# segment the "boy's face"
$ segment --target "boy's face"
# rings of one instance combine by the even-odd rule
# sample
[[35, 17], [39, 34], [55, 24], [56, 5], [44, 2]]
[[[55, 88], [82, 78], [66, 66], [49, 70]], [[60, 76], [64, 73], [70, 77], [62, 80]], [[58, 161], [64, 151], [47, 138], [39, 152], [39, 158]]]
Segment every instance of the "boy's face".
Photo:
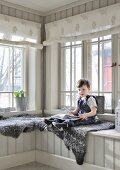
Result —
[[81, 97], [85, 97], [89, 94], [90, 90], [86, 85], [81, 86], [83, 87], [78, 88], [78, 93]]

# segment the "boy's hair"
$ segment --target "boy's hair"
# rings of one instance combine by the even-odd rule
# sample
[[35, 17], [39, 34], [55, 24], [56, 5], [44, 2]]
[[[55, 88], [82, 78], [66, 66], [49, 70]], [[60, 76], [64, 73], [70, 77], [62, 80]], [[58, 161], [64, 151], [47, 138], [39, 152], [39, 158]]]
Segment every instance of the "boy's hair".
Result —
[[81, 88], [84, 84], [85, 86], [86, 84], [87, 88], [90, 88], [90, 82], [86, 79], [82, 79], [78, 80], [77, 84], [77, 88]]

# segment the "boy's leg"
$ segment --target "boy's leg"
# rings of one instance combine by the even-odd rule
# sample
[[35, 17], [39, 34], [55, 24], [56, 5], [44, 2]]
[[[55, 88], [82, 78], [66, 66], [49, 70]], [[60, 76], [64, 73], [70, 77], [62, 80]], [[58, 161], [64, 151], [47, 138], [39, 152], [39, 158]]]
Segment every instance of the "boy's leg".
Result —
[[49, 125], [53, 123], [54, 122], [58, 123], [62, 123], [64, 120], [57, 118], [52, 118], [54, 117], [50, 118], [45, 118], [44, 121], [47, 125]]

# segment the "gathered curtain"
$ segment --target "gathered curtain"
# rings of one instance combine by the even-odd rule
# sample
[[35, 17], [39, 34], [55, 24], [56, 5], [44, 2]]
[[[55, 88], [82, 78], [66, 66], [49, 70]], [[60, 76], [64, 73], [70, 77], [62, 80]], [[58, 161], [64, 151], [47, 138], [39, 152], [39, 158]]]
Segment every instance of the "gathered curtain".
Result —
[[15, 45], [19, 45], [33, 47], [38, 49], [42, 49], [43, 47], [43, 45], [41, 43], [41, 24], [30, 21], [28, 21], [5, 15], [0, 14], [0, 43]]
[[46, 24], [45, 26], [46, 32], [46, 41], [43, 42], [44, 45], [49, 45], [54, 42], [65, 42], [70, 41], [85, 40], [97, 37], [106, 35], [111, 34], [119, 33], [120, 31], [120, 8], [120, 4], [117, 4], [113, 5], [102, 8], [97, 9], [93, 11], [88, 12], [70, 17], [61, 20]]

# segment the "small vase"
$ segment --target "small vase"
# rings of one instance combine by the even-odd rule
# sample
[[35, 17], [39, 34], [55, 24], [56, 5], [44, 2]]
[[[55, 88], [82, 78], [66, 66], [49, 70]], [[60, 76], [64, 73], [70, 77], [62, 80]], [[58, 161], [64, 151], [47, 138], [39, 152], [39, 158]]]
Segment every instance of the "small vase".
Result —
[[16, 110], [19, 111], [26, 111], [27, 107], [27, 98], [25, 97], [15, 97], [16, 103]]

